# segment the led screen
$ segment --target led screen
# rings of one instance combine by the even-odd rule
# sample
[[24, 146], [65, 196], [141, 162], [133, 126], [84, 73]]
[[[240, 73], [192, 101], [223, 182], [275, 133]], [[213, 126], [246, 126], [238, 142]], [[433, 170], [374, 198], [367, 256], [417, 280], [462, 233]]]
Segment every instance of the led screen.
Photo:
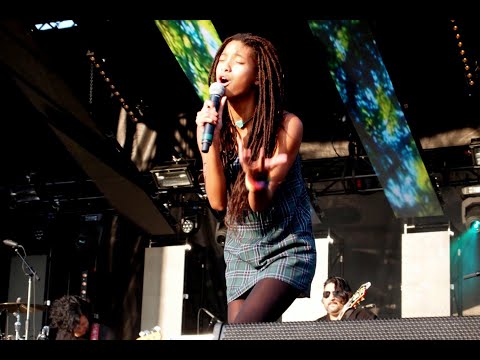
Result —
[[408, 125], [396, 95], [391, 81], [367, 24], [358, 20], [308, 20], [309, 26], [314, 36], [324, 45], [329, 57], [328, 62], [329, 71], [335, 83], [340, 96], [346, 107], [373, 167], [396, 217], [400, 218], [434, 216], [443, 215], [443, 211]]
[[220, 39], [215, 28], [210, 20], [155, 20], [156, 24], [175, 57], [180, 66], [194, 87], [201, 100], [205, 99], [209, 97], [208, 73], [215, 54], [221, 43]]

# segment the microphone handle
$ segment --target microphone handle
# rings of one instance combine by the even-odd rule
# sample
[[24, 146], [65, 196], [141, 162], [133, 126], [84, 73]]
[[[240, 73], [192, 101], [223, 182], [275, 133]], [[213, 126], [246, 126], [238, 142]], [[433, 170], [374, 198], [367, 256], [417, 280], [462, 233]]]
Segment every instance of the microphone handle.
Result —
[[[206, 123], [208, 124], [205, 124], [204, 132], [202, 138], [202, 152], [204, 153], [208, 153], [211, 143], [212, 145], [214, 131], [216, 126], [210, 123]], [[213, 103], [216, 110], [218, 112], [220, 105], [221, 100], [221, 96], [220, 96], [216, 94], [211, 94], [210, 99]]]
[[215, 131], [215, 127], [212, 123], [208, 123], [206, 124], [205, 125], [204, 132], [202, 140], [202, 152], [204, 153], [208, 153], [211, 144], [212, 144], [214, 129]]

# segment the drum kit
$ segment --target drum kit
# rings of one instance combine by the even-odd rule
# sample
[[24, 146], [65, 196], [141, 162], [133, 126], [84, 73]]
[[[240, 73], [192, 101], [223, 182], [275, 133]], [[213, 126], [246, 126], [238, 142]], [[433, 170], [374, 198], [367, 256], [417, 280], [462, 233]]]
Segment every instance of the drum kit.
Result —
[[[22, 313], [24, 314], [44, 311], [47, 307], [45, 305], [31, 304], [29, 308], [26, 303], [16, 302], [8, 302], [4, 303], [0, 303], [0, 314], [4, 312], [8, 315], [9, 313], [13, 315], [16, 319], [14, 326], [15, 330], [15, 335], [9, 335], [0, 333], [0, 340], [24, 340], [24, 336], [21, 335], [20, 332], [22, 324], [21, 325], [20, 317]], [[8, 318], [7, 316], [6, 327], [5, 332], [8, 332]]]
[[[40, 277], [30, 264], [28, 262], [26, 258], [26, 251], [22, 245], [10, 239], [5, 239], [2, 243], [12, 248], [21, 260], [22, 262], [22, 268], [26, 276], [28, 276], [28, 291], [27, 302], [26, 304], [21, 302], [21, 297], [17, 298], [16, 302], [9, 302], [0, 304], [0, 312], [6, 311], [7, 313], [11, 312], [16, 317], [15, 328], [15, 340], [28, 340], [29, 338], [28, 334], [30, 326], [30, 314], [37, 311], [43, 311], [45, 307], [44, 306], [30, 303], [31, 298], [32, 280], [40, 281]], [[23, 336], [20, 335], [20, 329], [22, 325], [20, 319], [20, 313], [26, 313], [25, 322], [25, 332]], [[7, 315], [6, 328], [6, 332], [8, 332], [8, 317]], [[11, 335], [6, 335], [7, 339], [11, 338]], [[2, 334], [2, 340], [5, 335]]]

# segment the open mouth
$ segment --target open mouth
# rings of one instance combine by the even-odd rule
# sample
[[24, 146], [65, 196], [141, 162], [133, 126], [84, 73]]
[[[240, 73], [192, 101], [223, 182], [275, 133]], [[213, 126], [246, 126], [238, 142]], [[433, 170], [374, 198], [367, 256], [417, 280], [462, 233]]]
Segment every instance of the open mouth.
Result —
[[229, 83], [229, 79], [225, 78], [227, 77], [222, 76], [219, 78], [219, 82], [223, 84], [225, 86]]

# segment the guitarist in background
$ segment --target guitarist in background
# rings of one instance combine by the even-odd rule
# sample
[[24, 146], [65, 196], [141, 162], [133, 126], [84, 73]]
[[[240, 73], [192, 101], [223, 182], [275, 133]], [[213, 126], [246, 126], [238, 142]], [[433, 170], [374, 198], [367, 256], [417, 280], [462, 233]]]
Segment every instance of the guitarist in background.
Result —
[[[365, 308], [357, 306], [360, 301], [362, 300], [366, 290], [370, 285], [370, 282], [361, 286], [357, 293], [353, 294], [348, 282], [344, 279], [336, 276], [331, 276], [324, 283], [323, 295], [322, 302], [327, 312], [325, 316], [319, 318], [315, 321], [351, 320], [359, 320], [378, 319], [377, 315]], [[356, 295], [354, 300], [352, 295]]]

